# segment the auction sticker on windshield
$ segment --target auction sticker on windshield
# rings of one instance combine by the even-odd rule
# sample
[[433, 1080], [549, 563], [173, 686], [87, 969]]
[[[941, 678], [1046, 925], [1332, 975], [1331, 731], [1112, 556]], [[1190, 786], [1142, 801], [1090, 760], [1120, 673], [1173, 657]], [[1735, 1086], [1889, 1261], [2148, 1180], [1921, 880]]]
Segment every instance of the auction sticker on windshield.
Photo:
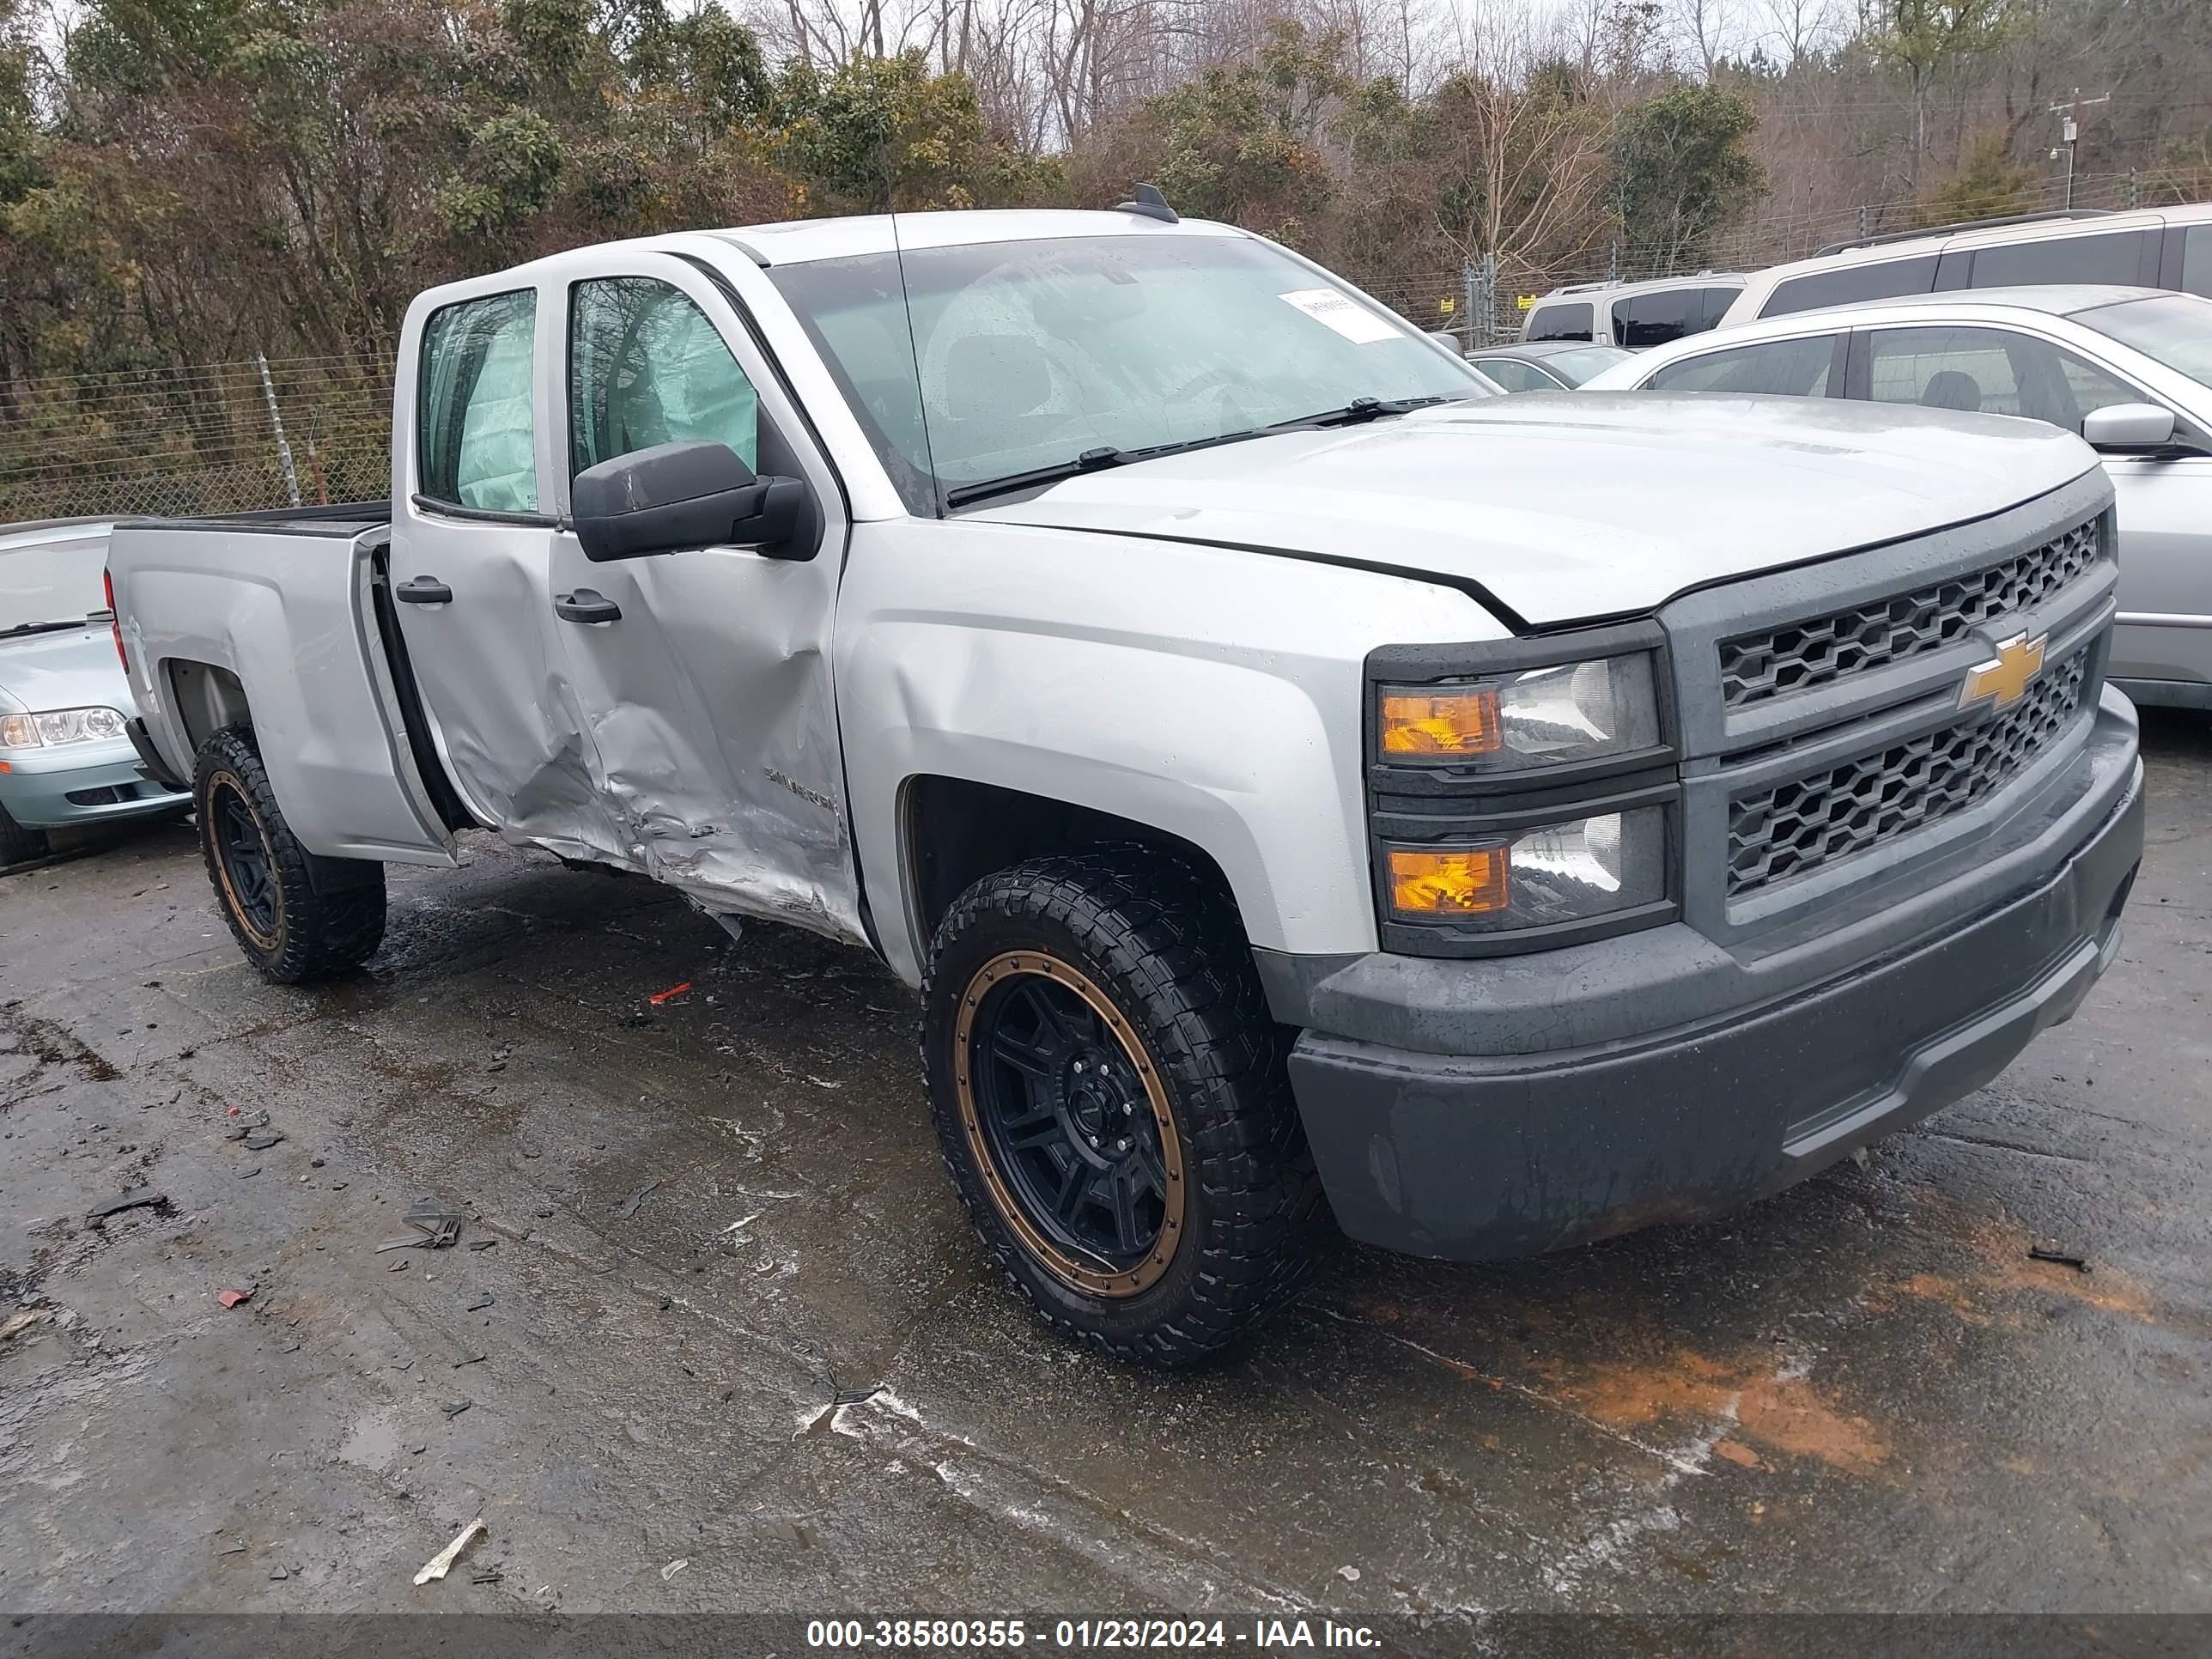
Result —
[[1367, 310], [1339, 291], [1326, 287], [1282, 293], [1277, 297], [1357, 344], [1401, 337], [1403, 331], [1390, 320]]

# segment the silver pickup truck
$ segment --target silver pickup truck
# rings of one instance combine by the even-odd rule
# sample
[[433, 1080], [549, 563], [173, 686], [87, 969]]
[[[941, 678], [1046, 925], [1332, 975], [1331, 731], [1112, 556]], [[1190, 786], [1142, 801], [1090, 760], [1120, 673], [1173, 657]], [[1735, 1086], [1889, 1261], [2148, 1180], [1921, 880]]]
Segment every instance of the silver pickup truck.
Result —
[[118, 528], [110, 568], [147, 770], [194, 787], [210, 879], [240, 947], [271, 978], [297, 981], [361, 963], [381, 937], [384, 863], [449, 864], [469, 828], [667, 882], [718, 919], [775, 918], [874, 951], [920, 993], [929, 1103], [950, 1168], [989, 1254], [1047, 1318], [1115, 1353], [1169, 1365], [1200, 1359], [1291, 1295], [1326, 1213], [1354, 1238], [1448, 1259], [1529, 1254], [1742, 1205], [1980, 1085], [2079, 1003], [2109, 959], [2142, 839], [2134, 715], [2105, 683], [2115, 580], [2111, 486], [2079, 438], [2029, 423], [1835, 402], [1559, 395], [1503, 398], [1421, 332], [1297, 255], [1228, 227], [1176, 221], [1152, 198], [1117, 213], [941, 214], [692, 233], [580, 250], [422, 295], [400, 340], [390, 504]]

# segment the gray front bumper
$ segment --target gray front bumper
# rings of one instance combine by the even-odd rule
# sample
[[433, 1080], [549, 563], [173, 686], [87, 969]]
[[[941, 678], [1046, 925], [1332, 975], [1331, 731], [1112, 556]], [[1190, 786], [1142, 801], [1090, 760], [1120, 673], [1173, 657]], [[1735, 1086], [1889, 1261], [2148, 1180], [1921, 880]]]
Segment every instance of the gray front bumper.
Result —
[[1759, 961], [1731, 956], [1678, 925], [1571, 950], [1486, 961], [1358, 957], [1316, 978], [1283, 959], [1261, 963], [1279, 1016], [1307, 1027], [1291, 1056], [1291, 1080], [1338, 1221], [1352, 1237], [1413, 1254], [1468, 1260], [1530, 1254], [1602, 1237], [1655, 1221], [1708, 1218], [1792, 1183], [1875, 1137], [1924, 1115], [1990, 1081], [2039, 1031], [2070, 1016], [2116, 950], [2119, 913], [2142, 852], [2142, 774], [2131, 711], [2109, 697], [2077, 762], [1989, 843], [1888, 913], [1868, 912]]

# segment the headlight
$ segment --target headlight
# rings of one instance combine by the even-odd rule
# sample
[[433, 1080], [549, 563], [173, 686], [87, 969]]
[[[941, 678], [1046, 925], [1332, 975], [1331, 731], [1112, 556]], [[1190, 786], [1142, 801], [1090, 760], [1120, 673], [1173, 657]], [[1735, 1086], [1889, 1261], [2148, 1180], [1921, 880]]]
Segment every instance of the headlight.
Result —
[[1493, 770], [1533, 769], [1635, 752], [1661, 742], [1650, 655], [1638, 653], [1538, 668], [1492, 678], [1422, 686], [1382, 685], [1378, 700], [1377, 758], [1386, 763], [1451, 763]]
[[1661, 902], [1667, 897], [1664, 810], [1651, 806], [1555, 823], [1467, 845], [1389, 843], [1384, 849], [1391, 920], [1487, 930], [1522, 929], [1594, 919]]
[[125, 720], [115, 709], [106, 708], [80, 708], [28, 714], [0, 715], [0, 746], [23, 749], [119, 738], [125, 735]]

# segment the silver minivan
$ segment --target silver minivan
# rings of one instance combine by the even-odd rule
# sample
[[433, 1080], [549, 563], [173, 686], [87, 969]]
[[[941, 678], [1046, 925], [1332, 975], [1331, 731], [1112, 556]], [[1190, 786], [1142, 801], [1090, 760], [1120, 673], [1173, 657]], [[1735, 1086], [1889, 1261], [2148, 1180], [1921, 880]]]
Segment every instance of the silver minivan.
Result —
[[1711, 329], [1729, 310], [1747, 280], [1740, 275], [1707, 271], [1691, 276], [1631, 283], [1593, 283], [1562, 287], [1540, 298], [1529, 310], [1522, 334], [1522, 342], [1588, 342], [1639, 350]]

